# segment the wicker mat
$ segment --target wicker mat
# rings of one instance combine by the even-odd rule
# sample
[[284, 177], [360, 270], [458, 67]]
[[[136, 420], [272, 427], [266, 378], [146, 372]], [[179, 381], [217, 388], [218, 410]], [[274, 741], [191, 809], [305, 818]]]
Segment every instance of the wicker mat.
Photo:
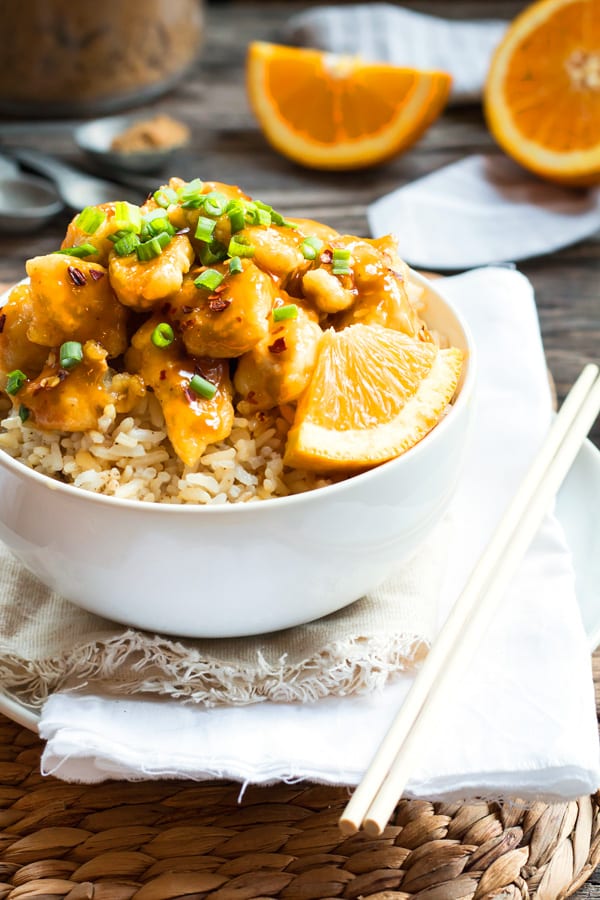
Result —
[[536, 897], [542, 900], [556, 900], [574, 892], [591, 874], [600, 856], [600, 798], [596, 796], [550, 806], [539, 803], [528, 809], [484, 803], [470, 805], [401, 801], [386, 832], [378, 839], [362, 835], [343, 837], [335, 824], [349, 795], [345, 789], [306, 784], [248, 789], [238, 803], [239, 785], [221, 782], [196, 783], [177, 781], [134, 783], [113, 782], [95, 786], [67, 784], [39, 774], [40, 740], [28, 731], [0, 716], [0, 900], [59, 900], [166, 900], [170, 898], [229, 900], [363, 898], [367, 900], [446, 900]]

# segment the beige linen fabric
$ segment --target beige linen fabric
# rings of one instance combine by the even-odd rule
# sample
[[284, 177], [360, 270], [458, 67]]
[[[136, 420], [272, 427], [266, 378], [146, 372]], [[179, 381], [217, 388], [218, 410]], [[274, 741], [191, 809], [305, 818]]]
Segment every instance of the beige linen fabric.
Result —
[[426, 653], [436, 624], [437, 598], [444, 567], [447, 542], [438, 531], [397, 574], [372, 593], [344, 609], [312, 623], [258, 637], [201, 640], [181, 639], [135, 630], [88, 613], [48, 590], [19, 564], [5, 546], [0, 543], [0, 686], [27, 704], [38, 707], [56, 690], [84, 688], [111, 694], [151, 693], [180, 698], [207, 706], [241, 705], [263, 701], [308, 701], [334, 694], [340, 696], [378, 689], [395, 673], [414, 667]]

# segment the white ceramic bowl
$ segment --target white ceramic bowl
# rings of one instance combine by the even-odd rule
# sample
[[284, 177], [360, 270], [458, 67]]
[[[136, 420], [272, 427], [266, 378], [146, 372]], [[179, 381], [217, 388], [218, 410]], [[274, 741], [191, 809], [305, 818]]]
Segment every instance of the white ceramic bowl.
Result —
[[149, 504], [92, 494], [37, 473], [0, 451], [0, 537], [27, 568], [54, 590], [84, 608], [105, 617], [148, 630], [187, 636], [222, 637], [256, 634], [289, 627], [326, 615], [351, 603], [383, 581], [400, 561], [407, 559], [443, 515], [459, 477], [473, 406], [474, 348], [466, 326], [434, 285], [415, 276], [426, 288], [426, 321], [466, 352], [466, 363], [456, 401], [443, 421], [418, 444], [401, 457], [339, 483], [304, 494], [253, 503], [210, 507]]

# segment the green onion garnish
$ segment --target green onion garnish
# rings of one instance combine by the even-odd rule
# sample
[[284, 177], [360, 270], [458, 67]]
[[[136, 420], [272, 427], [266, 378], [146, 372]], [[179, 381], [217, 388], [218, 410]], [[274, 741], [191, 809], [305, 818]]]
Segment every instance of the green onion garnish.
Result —
[[120, 239], [131, 233], [130, 231], [126, 230], [119, 230], [107, 236], [109, 241], [116, 243]]
[[259, 208], [257, 208], [255, 218], [256, 224], [263, 226], [269, 227], [272, 221], [270, 212]]
[[170, 188], [166, 187], [167, 188], [161, 188], [155, 191], [152, 197], [159, 206], [165, 209], [172, 204], [176, 204], [178, 200], [178, 196], [176, 192]]
[[198, 239], [208, 243], [212, 242], [214, 232], [216, 225], [216, 220], [201, 216], [200, 216], [196, 227], [195, 236]]
[[314, 260], [324, 245], [324, 242], [316, 236], [308, 236], [303, 242], [301, 246], [301, 250], [305, 259]]
[[75, 220], [75, 226], [88, 235], [94, 234], [98, 228], [106, 219], [106, 213], [97, 207], [89, 206], [84, 208]]
[[22, 403], [19, 407], [18, 412], [19, 417], [22, 423], [25, 423], [29, 417], [30, 413], [29, 409], [25, 406]]
[[231, 200], [227, 206], [226, 209], [230, 222], [232, 234], [243, 229], [246, 225], [245, 212], [245, 208], [243, 204], [240, 200]]
[[207, 269], [198, 276], [194, 281], [195, 286], [198, 288], [202, 288], [213, 291], [221, 284], [224, 278], [224, 275], [214, 269]]
[[53, 252], [57, 254], [68, 255], [80, 258], [83, 258], [98, 252], [96, 247], [89, 243], [84, 243], [76, 246], [60, 249]]
[[201, 206], [204, 198], [203, 191], [203, 183], [198, 177], [179, 189], [178, 194], [178, 200], [181, 205], [186, 208], [197, 208]]
[[118, 201], [115, 205], [115, 212], [114, 221], [118, 229], [139, 233], [142, 225], [142, 216], [140, 208], [126, 201]]
[[59, 351], [59, 359], [61, 368], [66, 369], [72, 368], [81, 362], [83, 358], [83, 350], [81, 342], [70, 341], [62, 344]]
[[158, 218], [157, 217], [146, 223], [151, 233], [154, 235], [164, 232], [172, 236], [176, 233], [176, 230], [167, 217]]
[[200, 249], [198, 254], [202, 265], [209, 266], [222, 261], [227, 257], [227, 249], [219, 242], [214, 240], [207, 244], [203, 244]]
[[206, 399], [212, 399], [217, 392], [217, 386], [196, 373], [191, 379], [188, 386], [198, 395]]
[[134, 252], [140, 243], [139, 236], [132, 232], [124, 232], [123, 236], [116, 241], [114, 245], [114, 250], [117, 255], [122, 256], [128, 255]]
[[162, 250], [170, 243], [172, 235], [166, 231], [162, 231], [155, 235], [154, 240], [157, 240]]
[[273, 309], [273, 320], [276, 322], [298, 318], [298, 307], [294, 304], [287, 304]]
[[332, 259], [332, 271], [334, 275], [345, 275], [353, 273], [350, 267], [351, 255], [350, 250], [344, 249], [334, 249]]
[[220, 192], [214, 191], [204, 195], [203, 208], [207, 215], [217, 217], [221, 216], [225, 210], [228, 202], [227, 198]]
[[174, 331], [170, 324], [161, 321], [154, 329], [151, 335], [151, 342], [158, 348], [163, 349], [169, 346], [174, 340]]
[[27, 380], [26, 374], [19, 369], [16, 369], [7, 374], [6, 392], [11, 396], [16, 394]]
[[239, 256], [235, 256], [230, 259], [229, 264], [229, 273], [234, 274], [243, 273], [243, 267]]
[[163, 248], [160, 239], [161, 236], [156, 236], [143, 243], [139, 243], [135, 249], [139, 261], [149, 261], [161, 255]]
[[228, 248], [228, 254], [232, 257], [236, 256], [241, 257], [253, 257], [255, 253], [255, 249], [253, 245], [249, 243], [247, 239], [243, 236], [237, 237], [233, 236], [230, 241]]

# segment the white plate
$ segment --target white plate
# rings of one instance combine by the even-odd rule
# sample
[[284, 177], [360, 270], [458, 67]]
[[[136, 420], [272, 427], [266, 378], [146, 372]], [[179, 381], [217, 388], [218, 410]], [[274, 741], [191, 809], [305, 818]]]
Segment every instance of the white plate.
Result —
[[[556, 512], [565, 532], [573, 554], [576, 577], [576, 590], [585, 629], [592, 651], [600, 644], [600, 529], [596, 526], [600, 507], [600, 451], [588, 440], [581, 450], [558, 496]], [[0, 713], [35, 732], [39, 721], [39, 712], [21, 703], [16, 696], [0, 693]]]

